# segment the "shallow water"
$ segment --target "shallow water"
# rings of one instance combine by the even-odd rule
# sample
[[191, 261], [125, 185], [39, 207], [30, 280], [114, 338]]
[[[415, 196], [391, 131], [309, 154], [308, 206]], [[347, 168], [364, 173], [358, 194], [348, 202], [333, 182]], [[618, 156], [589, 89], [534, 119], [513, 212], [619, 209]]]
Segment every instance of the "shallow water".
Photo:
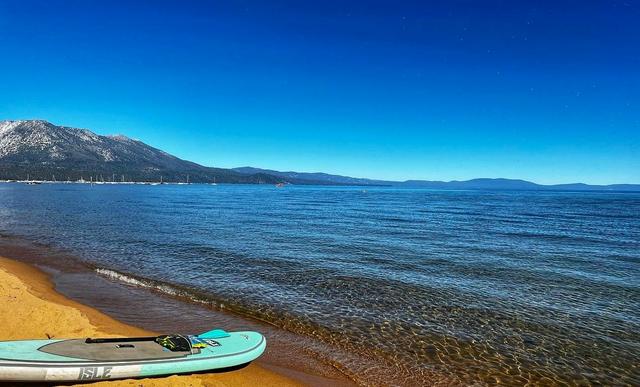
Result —
[[41, 185], [0, 184], [0, 235], [25, 239], [65, 251], [94, 265], [105, 278], [174, 293], [268, 322], [286, 330], [310, 337], [341, 350], [325, 359], [347, 373], [358, 373], [365, 383], [431, 380], [447, 375], [447, 383], [567, 383], [640, 384], [637, 358], [640, 348], [640, 193], [608, 193], [469, 191], [439, 191], [381, 188], [331, 187], [211, 186]]

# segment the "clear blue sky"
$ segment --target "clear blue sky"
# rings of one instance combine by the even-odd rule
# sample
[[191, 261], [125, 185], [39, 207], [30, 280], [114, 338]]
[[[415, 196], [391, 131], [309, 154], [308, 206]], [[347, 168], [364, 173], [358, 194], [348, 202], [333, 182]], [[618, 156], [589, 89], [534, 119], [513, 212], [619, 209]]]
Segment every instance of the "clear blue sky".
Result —
[[122, 133], [201, 164], [223, 167], [252, 166], [284, 170], [321, 171], [371, 178], [448, 180], [481, 177], [521, 178], [539, 182], [640, 183], [640, 3], [636, 1], [445, 1], [437, 2], [369, 1], [130, 1], [1, 1], [0, 6], [0, 119], [43, 118], [57, 124], [89, 128], [101, 134]]

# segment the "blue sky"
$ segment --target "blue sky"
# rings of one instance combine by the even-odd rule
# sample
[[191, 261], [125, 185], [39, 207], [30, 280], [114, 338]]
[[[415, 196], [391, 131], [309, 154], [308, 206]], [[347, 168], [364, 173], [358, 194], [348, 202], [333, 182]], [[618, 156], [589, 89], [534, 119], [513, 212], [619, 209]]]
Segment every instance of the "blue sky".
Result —
[[562, 2], [460, 1], [437, 2], [369, 1], [284, 2], [280, 1], [135, 1], [5, 1], [0, 1], [0, 119], [43, 118], [57, 124], [89, 128], [101, 134], [123, 133], [174, 154], [209, 166], [228, 167], [248, 165], [282, 170], [319, 171], [371, 178], [448, 180], [481, 177], [521, 178], [538, 182], [640, 183], [640, 22], [640, 4], [635, 1]]

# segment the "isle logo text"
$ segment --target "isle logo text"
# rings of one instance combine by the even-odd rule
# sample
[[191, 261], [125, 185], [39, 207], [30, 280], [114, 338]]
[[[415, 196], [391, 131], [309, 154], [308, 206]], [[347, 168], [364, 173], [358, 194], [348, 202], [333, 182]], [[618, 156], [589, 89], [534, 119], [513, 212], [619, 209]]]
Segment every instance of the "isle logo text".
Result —
[[111, 378], [112, 367], [84, 367], [80, 368], [78, 380], [98, 380], [107, 379]]

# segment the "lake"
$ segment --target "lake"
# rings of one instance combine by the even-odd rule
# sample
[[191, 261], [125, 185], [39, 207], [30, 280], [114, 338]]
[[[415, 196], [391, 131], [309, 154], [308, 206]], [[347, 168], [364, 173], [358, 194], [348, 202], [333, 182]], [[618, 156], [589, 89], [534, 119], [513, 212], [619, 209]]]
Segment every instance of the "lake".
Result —
[[[124, 185], [44, 184], [40, 185], [0, 184], [0, 241], [16, 238], [75, 256], [105, 280], [149, 288], [250, 318], [325, 344], [323, 360], [348, 373], [359, 374], [365, 384], [437, 380], [452, 383], [564, 383], [640, 384], [637, 365], [640, 343], [640, 194], [607, 192], [456, 191], [362, 187], [288, 186], [280, 189], [265, 185]], [[138, 320], [149, 318], [139, 309]]]

